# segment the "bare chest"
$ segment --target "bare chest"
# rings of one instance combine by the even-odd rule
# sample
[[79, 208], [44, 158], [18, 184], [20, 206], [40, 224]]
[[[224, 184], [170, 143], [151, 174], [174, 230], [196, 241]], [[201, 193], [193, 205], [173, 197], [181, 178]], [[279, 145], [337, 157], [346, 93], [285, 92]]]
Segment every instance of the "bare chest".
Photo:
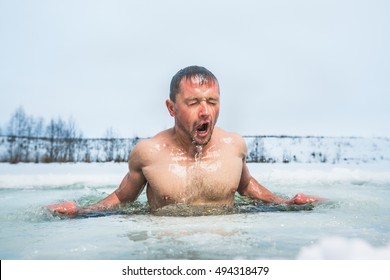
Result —
[[233, 198], [239, 184], [242, 168], [242, 160], [238, 157], [225, 157], [212, 154], [206, 157], [195, 159], [190, 159], [182, 156], [161, 158], [151, 165], [145, 168], [143, 172], [148, 182], [148, 197], [152, 205], [159, 207], [169, 204], [176, 203], [190, 203], [194, 204], [221, 203], [232, 203]]

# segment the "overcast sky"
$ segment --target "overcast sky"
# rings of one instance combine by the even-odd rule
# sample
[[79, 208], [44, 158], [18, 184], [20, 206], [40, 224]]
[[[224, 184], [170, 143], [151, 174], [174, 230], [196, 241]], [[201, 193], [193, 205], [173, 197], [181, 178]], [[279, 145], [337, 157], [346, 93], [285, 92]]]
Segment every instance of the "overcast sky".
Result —
[[65, 119], [72, 117], [86, 137], [101, 137], [110, 126], [122, 137], [149, 136], [172, 126], [173, 122], [165, 107], [171, 77], [180, 69], [189, 65], [204, 65], [218, 77], [221, 88], [221, 107], [219, 126], [229, 131], [234, 131], [244, 135], [266, 134], [343, 136], [390, 136], [390, 1], [360, 0], [271, 0], [201, 0], [195, 1], [173, 0], [112, 0], [108, 1], [94, 0], [0, 0], [0, 124], [3, 128], [13, 112], [20, 106], [30, 115], [48, 120], [59, 116]]

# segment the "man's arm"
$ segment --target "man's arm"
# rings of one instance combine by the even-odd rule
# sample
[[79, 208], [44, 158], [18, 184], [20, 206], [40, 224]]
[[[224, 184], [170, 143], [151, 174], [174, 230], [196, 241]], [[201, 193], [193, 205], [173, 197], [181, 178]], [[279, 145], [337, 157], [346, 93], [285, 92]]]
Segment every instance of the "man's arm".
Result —
[[322, 198], [307, 195], [300, 193], [296, 195], [291, 199], [286, 199], [278, 196], [273, 193], [260, 184], [258, 181], [251, 176], [245, 161], [244, 161], [243, 165], [243, 169], [240, 183], [238, 191], [241, 195], [247, 196], [254, 199], [258, 199], [267, 202], [277, 204], [300, 204], [313, 203], [311, 202], [326, 200]]
[[93, 212], [108, 211], [117, 208], [122, 204], [136, 200], [146, 183], [146, 179], [142, 172], [142, 165], [139, 147], [136, 146], [133, 150], [129, 157], [129, 171], [122, 180], [118, 188], [112, 193], [97, 203], [86, 207], [78, 207], [75, 202], [67, 202], [46, 206], [50, 211], [56, 214], [65, 215], [70, 217], [74, 217], [81, 214], [85, 214]]

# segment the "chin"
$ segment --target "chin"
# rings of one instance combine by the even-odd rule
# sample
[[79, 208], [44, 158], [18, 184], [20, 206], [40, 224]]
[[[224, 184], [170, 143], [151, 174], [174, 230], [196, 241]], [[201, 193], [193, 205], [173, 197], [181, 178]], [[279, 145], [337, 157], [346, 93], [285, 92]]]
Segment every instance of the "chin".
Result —
[[201, 139], [197, 139], [196, 136], [193, 142], [196, 145], [206, 146], [210, 141], [211, 139], [211, 135], [206, 138]]

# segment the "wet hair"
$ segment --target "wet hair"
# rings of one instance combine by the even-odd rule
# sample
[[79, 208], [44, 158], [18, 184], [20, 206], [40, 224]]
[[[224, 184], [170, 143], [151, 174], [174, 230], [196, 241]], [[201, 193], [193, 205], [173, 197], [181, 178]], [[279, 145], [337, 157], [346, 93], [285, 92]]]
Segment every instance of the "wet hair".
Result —
[[174, 102], [176, 102], [176, 95], [179, 93], [180, 89], [180, 82], [184, 79], [189, 80], [193, 78], [197, 78], [199, 82], [199, 85], [209, 84], [211, 85], [215, 83], [218, 83], [218, 81], [214, 74], [204, 67], [198, 66], [189, 66], [187, 67], [182, 69], [177, 72], [173, 77], [171, 81], [170, 88], [170, 99]]

